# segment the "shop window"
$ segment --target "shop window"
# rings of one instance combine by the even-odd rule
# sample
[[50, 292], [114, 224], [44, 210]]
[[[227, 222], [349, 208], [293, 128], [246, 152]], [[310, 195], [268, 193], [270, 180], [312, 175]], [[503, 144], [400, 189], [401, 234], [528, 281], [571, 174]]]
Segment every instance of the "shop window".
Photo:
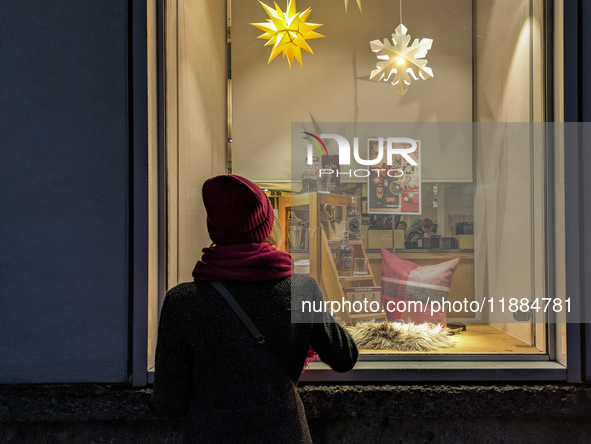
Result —
[[[556, 357], [552, 350], [562, 330], [549, 327], [547, 314], [514, 308], [513, 298], [530, 304], [541, 298], [561, 298], [554, 288], [547, 288], [548, 275], [557, 273], [546, 258], [549, 243], [562, 236], [560, 223], [550, 232], [546, 221], [555, 208], [547, 193], [549, 147], [554, 141], [545, 140], [544, 122], [552, 118], [547, 105], [553, 86], [546, 84], [548, 61], [546, 23], [547, 4], [540, 0], [455, 0], [451, 1], [421, 0], [400, 3], [387, 0], [362, 1], [363, 15], [353, 3], [345, 14], [343, 1], [297, 0], [298, 11], [313, 8], [307, 21], [323, 25], [315, 30], [326, 37], [308, 41], [314, 53], [302, 51], [303, 68], [294, 57], [292, 69], [280, 55], [267, 64], [272, 47], [256, 37], [264, 33], [250, 24], [266, 22], [268, 15], [259, 3], [245, 0], [211, 1], [167, 0], [164, 5], [163, 63], [165, 67], [163, 121], [166, 179], [166, 227], [166, 288], [191, 279], [191, 271], [201, 251], [209, 242], [200, 194], [201, 184], [209, 177], [229, 171], [250, 178], [267, 191], [285, 227], [284, 249], [290, 250], [298, 271], [316, 276], [328, 301], [335, 297], [327, 262], [339, 246], [339, 233], [329, 235], [336, 205], [344, 205], [342, 221], [354, 205], [361, 215], [361, 239], [355, 240], [356, 258], [368, 258], [369, 281], [333, 277], [343, 295], [356, 288], [384, 287], [383, 247], [400, 259], [424, 268], [459, 258], [447, 299], [462, 306], [444, 318], [448, 326], [457, 330], [455, 347], [423, 351], [362, 349], [361, 361], [434, 360], [496, 360], [547, 361]], [[300, 122], [326, 134], [325, 122], [342, 131], [371, 122], [436, 125], [440, 133], [451, 124], [463, 129], [466, 138], [442, 148], [422, 147], [421, 174], [411, 194], [385, 183], [386, 190], [415, 205], [410, 211], [372, 212], [372, 195], [376, 189], [367, 178], [342, 177], [338, 193], [302, 193], [305, 151], [297, 160], [293, 152], [293, 138]], [[412, 80], [403, 96], [393, 84], [371, 81], [370, 74], [378, 61], [369, 41], [390, 39], [399, 23], [402, 9], [403, 23], [413, 38], [434, 40], [426, 56], [434, 78]], [[410, 227], [416, 218], [433, 223], [419, 246], [408, 241], [398, 226]], [[156, 315], [164, 294], [151, 295], [150, 360], [154, 352]], [[492, 298], [498, 314], [499, 299], [504, 299], [504, 316], [493, 315]], [[362, 146], [370, 150], [371, 143], [363, 139]], [[320, 233], [325, 233], [327, 252]]]

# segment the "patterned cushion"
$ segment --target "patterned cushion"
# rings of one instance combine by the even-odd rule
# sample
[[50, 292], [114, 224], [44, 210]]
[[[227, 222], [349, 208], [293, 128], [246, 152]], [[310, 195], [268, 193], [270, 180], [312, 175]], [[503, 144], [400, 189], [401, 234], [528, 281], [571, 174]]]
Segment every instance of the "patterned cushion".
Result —
[[[447, 300], [453, 276], [459, 263], [459, 258], [431, 266], [420, 266], [412, 262], [400, 259], [386, 249], [382, 249], [382, 279], [383, 305], [390, 321], [398, 320], [409, 321], [420, 323], [424, 322], [445, 323], [445, 310], [439, 309], [442, 302]], [[418, 303], [408, 304], [409, 300]], [[433, 305], [433, 300], [440, 303]]]

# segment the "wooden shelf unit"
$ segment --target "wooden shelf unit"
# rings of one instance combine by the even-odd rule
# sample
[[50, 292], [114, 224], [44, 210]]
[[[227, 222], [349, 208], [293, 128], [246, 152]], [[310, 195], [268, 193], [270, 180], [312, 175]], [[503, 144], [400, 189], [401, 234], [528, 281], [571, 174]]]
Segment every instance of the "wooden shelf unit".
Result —
[[[321, 289], [325, 300], [341, 302], [344, 297], [344, 288], [355, 287], [373, 287], [377, 285], [370, 265], [368, 265], [369, 275], [363, 276], [339, 277], [337, 270], [333, 250], [340, 246], [340, 241], [328, 240], [321, 221], [328, 220], [328, 216], [323, 209], [326, 204], [350, 206], [352, 196], [320, 193], [311, 193], [279, 198], [279, 218], [284, 228], [284, 240], [282, 248], [288, 251], [289, 219], [289, 212], [295, 208], [308, 211], [309, 217], [309, 247], [310, 275], [316, 279]], [[362, 242], [354, 240], [349, 243], [354, 249], [356, 258], [368, 258]], [[351, 323], [353, 320], [348, 312], [341, 312], [336, 315], [345, 323]], [[371, 315], [357, 315], [354, 320], [365, 318]], [[298, 258], [303, 258], [302, 252], [297, 252]]]

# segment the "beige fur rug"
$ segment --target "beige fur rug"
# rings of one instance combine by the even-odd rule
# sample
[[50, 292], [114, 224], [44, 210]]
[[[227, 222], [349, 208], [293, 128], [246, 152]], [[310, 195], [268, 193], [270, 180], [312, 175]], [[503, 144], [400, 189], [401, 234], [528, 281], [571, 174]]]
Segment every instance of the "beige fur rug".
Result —
[[453, 347], [456, 345], [456, 339], [449, 335], [449, 330], [442, 326], [435, 324], [391, 323], [380, 323], [364, 322], [351, 326], [345, 327], [350, 334], [359, 349], [374, 350], [419, 351], [430, 351]]

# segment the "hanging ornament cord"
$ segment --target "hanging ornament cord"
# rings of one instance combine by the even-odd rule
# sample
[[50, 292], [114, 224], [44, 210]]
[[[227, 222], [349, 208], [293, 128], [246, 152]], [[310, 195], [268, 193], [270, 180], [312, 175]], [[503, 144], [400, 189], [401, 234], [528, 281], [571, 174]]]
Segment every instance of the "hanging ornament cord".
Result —
[[400, 18], [400, 24], [402, 24], [403, 23], [402, 18], [402, 0], [400, 0], [399, 4]]

